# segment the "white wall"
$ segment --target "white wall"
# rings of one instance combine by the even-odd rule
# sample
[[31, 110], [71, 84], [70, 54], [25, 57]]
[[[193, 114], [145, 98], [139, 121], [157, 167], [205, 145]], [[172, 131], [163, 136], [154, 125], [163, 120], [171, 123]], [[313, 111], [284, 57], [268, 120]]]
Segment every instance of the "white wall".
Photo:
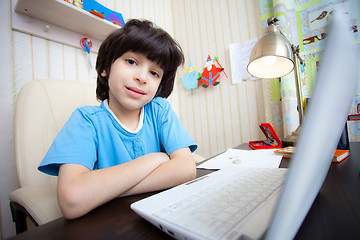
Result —
[[[257, 37], [260, 22], [257, 7], [257, 1], [247, 0], [230, 0], [226, 1], [216, 0], [211, 1], [201, 0], [192, 1], [187, 0], [183, 1], [173, 1], [174, 35], [183, 48], [186, 58], [186, 69], [190, 61], [194, 64], [198, 71], [202, 71], [208, 54], [212, 57], [217, 56], [229, 78], [222, 76], [220, 84], [216, 87], [198, 88], [193, 95], [183, 87], [181, 81], [177, 82], [177, 90], [180, 106], [178, 113], [182, 122], [199, 145], [198, 153], [206, 157], [212, 156], [238, 144], [259, 138], [259, 123], [265, 121], [261, 81], [252, 81], [240, 83], [235, 85], [231, 83], [231, 74], [229, 50], [229, 44], [248, 40]], [[179, 71], [180, 77], [185, 71]]]
[[13, 86], [14, 82], [13, 59], [13, 36], [11, 30], [10, 14], [9, 13], [10, 6], [9, 1], [0, 1], [0, 44], [1, 48], [0, 61], [0, 72], [1, 76], [0, 85], [1, 83], [0, 92], [0, 152], [1, 156], [0, 159], [1, 163], [0, 172], [0, 198], [2, 218], [2, 232], [4, 239], [10, 236], [14, 231], [14, 227], [11, 223], [8, 195], [11, 191], [17, 187], [17, 183], [14, 162], [12, 125], [13, 117], [13, 105], [14, 101]]
[[[185, 54], [186, 60], [185, 69], [192, 62], [198, 71], [202, 70], [208, 54], [218, 57], [229, 78], [221, 77], [221, 82], [217, 87], [201, 88], [196, 89], [192, 95], [182, 85], [179, 79], [184, 73], [184, 69], [179, 69], [177, 81], [172, 95], [169, 100], [181, 121], [199, 146], [197, 153], [206, 157], [212, 156], [229, 148], [251, 140], [257, 140], [263, 137], [259, 130], [258, 124], [265, 121], [262, 81], [250, 81], [235, 85], [231, 83], [231, 75], [229, 51], [229, 44], [248, 40], [258, 36], [260, 28], [259, 24], [258, 1], [248, 0], [123, 0], [101, 0], [100, 3], [123, 14], [125, 20], [131, 18], [145, 18], [153, 21], [158, 25], [168, 31], [181, 45]], [[82, 50], [11, 30], [10, 0], [0, 0], [0, 44], [1, 48], [0, 61], [1, 84], [0, 93], [0, 154], [0, 196], [2, 219], [2, 233], [4, 238], [11, 237], [15, 232], [10, 213], [8, 196], [11, 191], [17, 188], [13, 149], [13, 122], [14, 104], [18, 92], [25, 83], [37, 79], [51, 78], [96, 83], [95, 79], [91, 74], [85, 54]], [[96, 54], [91, 54], [92, 61], [95, 65]]]

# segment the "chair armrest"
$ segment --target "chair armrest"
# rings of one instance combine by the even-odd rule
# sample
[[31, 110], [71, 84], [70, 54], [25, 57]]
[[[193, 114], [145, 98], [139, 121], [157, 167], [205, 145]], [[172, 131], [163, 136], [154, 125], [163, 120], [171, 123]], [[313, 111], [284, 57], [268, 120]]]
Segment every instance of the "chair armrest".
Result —
[[195, 163], [199, 163], [205, 160], [206, 160], [206, 158], [202, 156], [195, 153], [193, 153], [193, 158], [194, 156]]
[[36, 222], [39, 225], [41, 225], [56, 219], [63, 216], [61, 212], [60, 208], [58, 204], [56, 191], [54, 189], [42, 187], [38, 187], [26, 186], [28, 187], [23, 187], [16, 190], [9, 194], [9, 198], [11, 202], [15, 202], [25, 208], [25, 209], [31, 216]]

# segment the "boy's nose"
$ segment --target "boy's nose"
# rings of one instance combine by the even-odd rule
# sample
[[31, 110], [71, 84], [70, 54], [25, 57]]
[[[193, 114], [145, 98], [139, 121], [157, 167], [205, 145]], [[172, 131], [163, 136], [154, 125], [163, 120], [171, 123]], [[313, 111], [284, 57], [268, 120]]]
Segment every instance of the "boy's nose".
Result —
[[135, 76], [136, 80], [142, 83], [146, 83], [147, 82], [146, 77], [146, 71], [144, 70], [139, 69], [139, 70], [136, 74]]

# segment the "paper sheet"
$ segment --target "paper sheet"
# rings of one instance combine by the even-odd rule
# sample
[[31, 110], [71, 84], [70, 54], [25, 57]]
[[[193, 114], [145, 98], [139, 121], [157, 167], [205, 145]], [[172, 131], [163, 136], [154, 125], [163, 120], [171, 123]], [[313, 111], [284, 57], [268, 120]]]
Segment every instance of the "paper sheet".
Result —
[[229, 48], [231, 64], [231, 68], [232, 80], [233, 84], [239, 83], [243, 81], [252, 80], [258, 79], [250, 75], [247, 71], [247, 65], [249, 62], [249, 58], [252, 50], [257, 41], [257, 38], [243, 42], [235, 44], [230, 44]]
[[261, 168], [278, 168], [280, 164], [282, 157], [278, 155], [274, 154], [274, 149], [258, 150], [246, 150], [232, 149], [228, 149], [227, 151], [199, 165], [197, 168], [214, 169], [221, 169], [231, 167], [238, 167]]

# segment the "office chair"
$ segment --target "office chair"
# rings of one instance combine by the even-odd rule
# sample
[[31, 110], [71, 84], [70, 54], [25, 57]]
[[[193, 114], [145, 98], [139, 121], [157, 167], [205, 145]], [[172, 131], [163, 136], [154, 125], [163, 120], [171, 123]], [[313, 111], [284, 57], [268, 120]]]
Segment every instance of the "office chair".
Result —
[[56, 190], [57, 178], [42, 173], [36, 169], [45, 155], [55, 137], [70, 116], [73, 111], [78, 107], [86, 105], [99, 105], [95, 94], [96, 85], [63, 80], [36, 80], [28, 83], [21, 90], [16, 101], [14, 121], [14, 144], [16, 168], [18, 181], [20, 188], [9, 194], [10, 206], [17, 233], [28, 230], [26, 221], [27, 217], [33, 222], [35, 226], [41, 225], [56, 219], [62, 216], [57, 199]]
[[[58, 205], [56, 190], [57, 178], [41, 173], [37, 168], [48, 150], [54, 139], [73, 111], [78, 107], [86, 105], [99, 105], [95, 93], [96, 85], [64, 80], [36, 80], [28, 83], [21, 90], [16, 101], [14, 123], [14, 135], [16, 168], [18, 180], [20, 188], [10, 193], [9, 198], [13, 221], [15, 222], [16, 232], [20, 233], [28, 229], [26, 219], [30, 219], [35, 226], [41, 225], [63, 216]], [[196, 162], [202, 161], [206, 158], [194, 153], [194, 158]]]

